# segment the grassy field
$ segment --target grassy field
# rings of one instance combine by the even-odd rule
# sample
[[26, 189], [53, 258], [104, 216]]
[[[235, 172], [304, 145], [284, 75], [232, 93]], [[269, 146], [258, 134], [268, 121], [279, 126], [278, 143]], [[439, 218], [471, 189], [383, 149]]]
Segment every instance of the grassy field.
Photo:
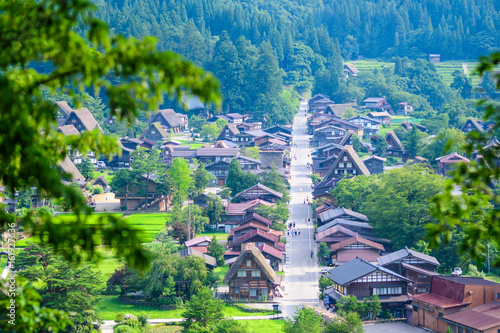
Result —
[[[455, 60], [456, 61], [448, 61], [442, 62], [436, 65], [437, 72], [441, 75], [444, 83], [450, 85], [453, 81], [452, 73], [456, 70], [463, 70], [462, 63], [466, 62], [467, 66], [469, 79], [472, 80], [472, 85], [476, 87], [479, 83], [479, 77], [472, 74], [476, 67], [478, 63], [476, 62], [471, 62]], [[372, 71], [376, 69], [380, 70], [384, 68], [394, 68], [394, 63], [387, 62], [381, 61], [374, 59], [367, 59], [365, 60], [360, 60], [355, 62], [355, 66], [360, 72], [367, 71]]]
[[251, 333], [279, 333], [284, 332], [284, 319], [278, 319], [274, 320], [247, 320], [239, 321], [248, 327]]
[[2, 273], [5, 268], [7, 264], [7, 257], [5, 256], [1, 256], [0, 259], [0, 274]]
[[205, 232], [201, 233], [197, 233], [196, 236], [196, 237], [205, 236], [212, 238], [214, 235], [218, 241], [221, 240], [226, 240], [228, 235], [229, 235], [228, 233], [218, 232]]
[[219, 277], [221, 283], [225, 275], [229, 269], [229, 265], [223, 265], [225, 266], [215, 268], [213, 271], [215, 275]]
[[108, 184], [109, 186], [109, 184], [114, 177], [114, 173], [112, 171], [106, 170], [101, 170], [97, 172], [95, 172], [95, 178], [97, 178], [99, 176], [104, 176], [105, 179]]
[[[97, 312], [102, 320], [113, 320], [119, 312], [126, 314], [137, 314], [141, 312], [147, 312], [151, 319], [159, 319], [182, 318], [182, 313], [185, 309], [164, 310], [149, 306], [135, 305], [130, 305], [119, 303], [117, 300], [117, 296], [104, 296], [97, 306]], [[252, 313], [243, 311], [233, 306], [226, 305], [224, 313], [225, 317], [246, 316], [260, 316], [271, 315], [273, 311], [261, 312], [256, 312]]]
[[135, 226], [139, 229], [144, 230], [143, 241], [146, 242], [151, 242], [153, 239], [155, 234], [159, 233], [165, 225], [166, 221], [166, 213], [154, 213], [152, 214], [133, 214], [126, 217], [125, 220], [130, 224]]

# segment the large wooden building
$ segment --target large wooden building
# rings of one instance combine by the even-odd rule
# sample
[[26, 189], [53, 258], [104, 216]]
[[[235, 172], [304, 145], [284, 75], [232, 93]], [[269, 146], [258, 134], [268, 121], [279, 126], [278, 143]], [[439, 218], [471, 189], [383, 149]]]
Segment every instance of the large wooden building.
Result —
[[355, 151], [352, 146], [346, 145], [340, 152], [337, 158], [331, 166], [329, 171], [324, 175], [324, 180], [346, 176], [365, 175], [370, 175], [370, 173], [359, 157]]
[[273, 190], [264, 185], [259, 183], [235, 195], [234, 199], [236, 199], [242, 202], [246, 202], [257, 199], [265, 200], [269, 202], [274, 203], [282, 198], [283, 194], [279, 192]]
[[374, 294], [378, 296], [382, 306], [382, 311], [388, 310], [394, 317], [398, 318], [403, 317], [405, 304], [409, 303], [409, 299], [407, 295], [407, 286], [410, 281], [406, 278], [386, 268], [368, 262], [358, 258], [330, 270], [328, 277], [335, 284], [326, 290], [326, 295], [331, 298], [332, 303], [344, 296], [355, 296], [360, 300], [368, 298]]
[[252, 300], [260, 300], [262, 301], [274, 299], [277, 295], [277, 289], [281, 281], [280, 276], [276, 274], [271, 266], [267, 262], [264, 256], [254, 243], [246, 243], [241, 252], [235, 261], [231, 266], [225, 276], [223, 282], [229, 286], [229, 295], [231, 299]]

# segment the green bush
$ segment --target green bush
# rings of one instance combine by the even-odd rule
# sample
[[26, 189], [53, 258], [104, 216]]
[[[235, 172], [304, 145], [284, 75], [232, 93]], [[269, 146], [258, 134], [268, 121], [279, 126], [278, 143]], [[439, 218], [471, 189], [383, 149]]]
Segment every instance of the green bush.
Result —
[[93, 189], [93, 194], [102, 194], [104, 191], [102, 186], [100, 185], [96, 185]]
[[146, 327], [147, 323], [148, 323], [149, 315], [145, 314], [146, 313], [142, 313], [138, 315], [138, 320], [140, 324], [142, 327]]
[[127, 206], [120, 206], [120, 210], [122, 211], [126, 211], [127, 210]]
[[86, 191], [93, 191], [93, 184], [92, 186], [91, 182], [87, 182], [85, 187]]
[[125, 315], [123, 313], [119, 312], [120, 313], [117, 313], [115, 318], [115, 322], [119, 324], [123, 322], [125, 319]]
[[129, 326], [125, 325], [114, 326], [114, 333], [134, 333], [138, 332], [137, 330]]

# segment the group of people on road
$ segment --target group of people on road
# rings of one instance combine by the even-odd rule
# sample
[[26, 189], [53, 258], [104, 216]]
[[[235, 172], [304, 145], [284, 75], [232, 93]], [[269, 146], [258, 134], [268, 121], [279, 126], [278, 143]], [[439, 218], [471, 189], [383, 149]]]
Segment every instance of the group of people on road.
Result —
[[300, 228], [296, 229], [295, 226], [295, 222], [290, 222], [288, 225], [287, 232], [287, 236], [294, 236], [299, 235], [299, 237], [301, 232]]

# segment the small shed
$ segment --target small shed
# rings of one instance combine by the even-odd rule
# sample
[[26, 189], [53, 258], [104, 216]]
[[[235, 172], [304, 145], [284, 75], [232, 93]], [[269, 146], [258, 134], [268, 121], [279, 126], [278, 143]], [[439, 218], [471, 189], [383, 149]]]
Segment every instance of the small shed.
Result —
[[429, 54], [429, 62], [434, 63], [440, 63], [440, 54]]

